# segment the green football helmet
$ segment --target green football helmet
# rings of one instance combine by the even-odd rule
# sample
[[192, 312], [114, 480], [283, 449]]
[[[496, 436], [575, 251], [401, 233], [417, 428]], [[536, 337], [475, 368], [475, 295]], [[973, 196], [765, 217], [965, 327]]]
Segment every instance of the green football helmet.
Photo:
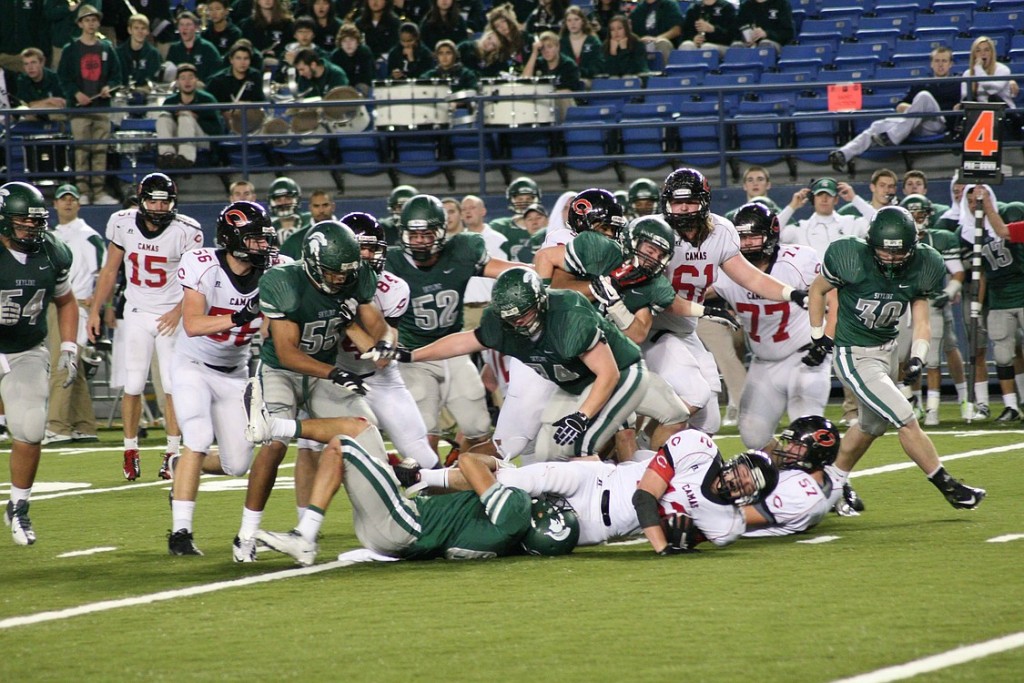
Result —
[[527, 554], [546, 556], [564, 555], [572, 552], [578, 542], [580, 534], [580, 526], [578, 518], [572, 507], [564, 500], [556, 501], [544, 498], [532, 499], [530, 527], [520, 543]]
[[762, 204], [766, 206], [771, 209], [774, 213], [778, 214], [781, 210], [777, 203], [769, 197], [765, 196], [758, 196], [750, 199], [750, 202]]
[[301, 188], [294, 180], [288, 177], [281, 177], [274, 180], [270, 186], [268, 194], [268, 202], [273, 218], [288, 218], [298, 215], [301, 196]]
[[508, 186], [506, 190], [506, 196], [509, 210], [517, 214], [522, 214], [529, 205], [538, 202], [542, 199], [542, 193], [537, 183], [531, 178], [523, 176], [513, 180]]
[[394, 188], [389, 195], [387, 206], [392, 216], [397, 219], [400, 215], [407, 201], [420, 193], [415, 187], [408, 185], [399, 185]]
[[908, 210], [899, 206], [888, 206], [880, 209], [871, 220], [866, 238], [868, 245], [872, 247], [875, 261], [882, 273], [889, 279], [899, 276], [905, 271], [912, 261], [917, 249], [917, 230], [913, 218]]
[[328, 220], [317, 223], [310, 228], [303, 241], [302, 250], [303, 267], [311, 282], [323, 292], [332, 295], [336, 294], [356, 280], [360, 263], [360, 248], [356, 237], [350, 228], [337, 221]]
[[[399, 218], [400, 239], [404, 251], [415, 261], [420, 263], [430, 261], [432, 257], [440, 253], [447, 240], [446, 213], [441, 201], [432, 195], [421, 194], [412, 197], [405, 203]], [[416, 238], [417, 234], [431, 234], [434, 240], [430, 241], [422, 237]]]
[[[671, 228], [661, 217], [652, 215], [635, 218], [626, 228], [622, 240], [625, 253], [635, 267], [653, 277], [660, 275], [665, 269], [670, 261], [674, 252], [675, 237]], [[658, 249], [661, 256], [655, 257], [652, 251], [641, 248], [644, 242]]]
[[656, 182], [648, 178], [639, 178], [632, 183], [628, 189], [628, 201], [630, 209], [635, 216], [644, 216], [652, 214], [655, 212], [660, 193], [660, 189]]
[[[45, 199], [40, 191], [34, 186], [24, 182], [14, 181], [0, 186], [0, 233], [10, 239], [16, 249], [22, 252], [36, 252], [43, 242], [43, 235], [48, 228], [48, 219], [49, 215]], [[18, 237], [16, 230], [27, 232], [27, 236]]]
[[540, 331], [543, 323], [542, 317], [547, 308], [548, 294], [539, 275], [532, 269], [517, 267], [505, 271], [495, 280], [490, 306], [494, 308], [503, 322], [516, 333], [530, 338]]
[[909, 211], [917, 226], [921, 229], [927, 228], [930, 223], [934, 210], [933, 204], [926, 196], [919, 194], [909, 194], [898, 204]]
[[1024, 220], [1024, 202], [1018, 201], [1012, 201], [1006, 203], [1000, 213], [1001, 218], [1007, 223], [1016, 222]]

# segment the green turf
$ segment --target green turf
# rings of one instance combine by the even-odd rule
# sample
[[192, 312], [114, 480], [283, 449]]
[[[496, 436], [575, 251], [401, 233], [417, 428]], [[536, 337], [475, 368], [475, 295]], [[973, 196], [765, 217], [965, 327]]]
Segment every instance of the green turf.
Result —
[[[588, 548], [558, 559], [517, 558], [461, 563], [439, 561], [346, 567], [317, 574], [0, 630], [0, 680], [255, 680], [436, 681], [826, 681], [879, 669], [1024, 630], [1024, 542], [985, 543], [995, 536], [1024, 532], [1022, 449], [950, 461], [948, 471], [990, 492], [977, 512], [954, 511], [915, 468], [853, 479], [869, 508], [858, 518], [829, 517], [811, 533], [799, 537], [741, 541], [725, 549], [706, 548], [700, 555], [657, 558], [645, 544]], [[122, 480], [117, 433], [103, 432], [100, 451], [46, 450], [38, 482], [79, 482], [116, 491], [51, 498], [38, 491], [31, 513], [40, 541], [27, 549], [0, 538], [0, 619], [292, 569], [290, 558], [264, 553], [256, 565], [232, 564], [229, 546], [239, 524], [243, 490], [201, 491], [196, 514], [196, 538], [205, 558], [171, 558], [165, 552], [170, 521], [166, 484], [154, 482], [160, 450], [143, 452], [143, 486]], [[925, 681], [1020, 681], [1024, 670], [1024, 648], [920, 676]], [[1021, 443], [1021, 432], [975, 425], [996, 432], [965, 435], [944, 408], [945, 425], [932, 433], [942, 455]], [[340, 495], [327, 515], [318, 563], [330, 562], [338, 552], [356, 547], [347, 500]], [[296, 520], [292, 490], [275, 491], [263, 524], [268, 529], [289, 529]], [[878, 440], [858, 470], [906, 461], [893, 435]], [[59, 559], [58, 553], [114, 545], [117, 551]], [[719, 442], [726, 455], [742, 449], [733, 429]], [[796, 542], [826, 536], [840, 537], [815, 546]]]

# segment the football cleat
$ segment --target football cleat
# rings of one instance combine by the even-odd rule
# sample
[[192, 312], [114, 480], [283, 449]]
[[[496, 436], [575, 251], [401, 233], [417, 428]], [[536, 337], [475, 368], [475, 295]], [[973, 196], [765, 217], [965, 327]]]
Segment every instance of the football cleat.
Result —
[[13, 501], [8, 501], [4, 514], [4, 522], [11, 530], [12, 538], [17, 545], [27, 546], [35, 543], [36, 537], [28, 514], [29, 504], [28, 500], [21, 500], [15, 505]]
[[976, 416], [974, 409], [974, 405], [965, 400], [960, 403], [960, 409], [961, 419], [967, 421], [973, 420]]
[[139, 449], [127, 449], [124, 451], [123, 472], [125, 478], [129, 481], [134, 481], [141, 476]]
[[176, 459], [179, 457], [177, 453], [169, 452], [164, 454], [162, 464], [157, 477], [163, 480], [173, 480], [173, 467], [176, 463]]
[[721, 423], [722, 426], [736, 426], [738, 423], [738, 408], [729, 403], [726, 409], [725, 415]]
[[73, 441], [73, 437], [69, 435], [58, 434], [47, 429], [43, 439], [40, 444], [44, 446]]
[[858, 516], [861, 514], [853, 509], [844, 499], [840, 498], [835, 504], [833, 508], [834, 512], [839, 516], [850, 517]]
[[990, 415], [990, 410], [988, 404], [975, 404], [974, 413], [974, 420], [985, 420], [989, 419]]
[[1017, 409], [1007, 406], [995, 420], [998, 423], [1011, 423], [1020, 421], [1020, 413]]
[[248, 380], [243, 396], [244, 404], [248, 419], [245, 434], [246, 439], [254, 445], [267, 443], [271, 440], [270, 417], [263, 400], [261, 381], [259, 377], [253, 377]]
[[940, 481], [931, 480], [942, 493], [948, 502], [956, 509], [976, 509], [986, 495], [986, 490], [968, 486], [946, 473], [944, 469], [940, 469]]
[[232, 551], [234, 563], [252, 563], [257, 561], [257, 552], [256, 541], [253, 539], [242, 540], [237, 534], [233, 541]]
[[836, 172], [842, 173], [847, 170], [847, 161], [843, 153], [839, 150], [835, 150], [829, 154], [828, 161]]
[[302, 537], [296, 529], [289, 532], [277, 532], [257, 531], [254, 537], [259, 543], [273, 550], [291, 556], [300, 566], [311, 566], [315, 561], [318, 550], [317, 543], [309, 541]]
[[413, 458], [404, 458], [397, 463], [391, 466], [400, 484], [404, 487], [409, 487], [419, 482], [419, 474], [421, 467]]
[[843, 498], [850, 507], [858, 513], [864, 511], [865, 507], [864, 502], [848, 482], [843, 485]]
[[453, 445], [449, 451], [445, 459], [444, 463], [444, 467], [454, 467], [457, 463], [461, 454], [460, 447]]
[[194, 543], [193, 534], [183, 528], [168, 534], [168, 551], [170, 555], [179, 556], [203, 556], [202, 551], [198, 549]]
[[940, 422], [938, 411], [937, 409], [928, 409], [925, 415], [924, 422], [924, 426], [938, 426]]

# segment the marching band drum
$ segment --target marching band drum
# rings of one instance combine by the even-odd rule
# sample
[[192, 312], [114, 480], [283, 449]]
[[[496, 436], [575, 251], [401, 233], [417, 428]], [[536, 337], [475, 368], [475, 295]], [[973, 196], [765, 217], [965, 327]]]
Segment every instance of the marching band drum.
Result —
[[450, 93], [448, 81], [432, 80], [411, 80], [399, 81], [374, 81], [372, 95], [376, 102], [374, 115], [376, 128], [389, 130], [404, 129], [408, 130], [447, 127], [450, 122], [450, 110], [446, 99]]
[[548, 76], [537, 78], [493, 79], [481, 79], [481, 94], [490, 97], [497, 97], [502, 99], [487, 100], [484, 105], [484, 125], [512, 127], [549, 125], [556, 122], [555, 99], [549, 96], [555, 92], [554, 80]]

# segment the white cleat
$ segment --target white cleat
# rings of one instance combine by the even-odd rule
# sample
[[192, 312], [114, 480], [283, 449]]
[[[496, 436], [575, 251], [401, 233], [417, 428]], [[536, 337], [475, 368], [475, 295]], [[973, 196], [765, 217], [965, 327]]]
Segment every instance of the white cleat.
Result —
[[17, 545], [26, 546], [34, 544], [37, 539], [28, 515], [29, 503], [27, 500], [22, 500], [15, 506], [12, 500], [8, 502], [4, 512], [4, 522], [11, 530], [13, 540]]
[[252, 538], [243, 540], [237, 535], [233, 541], [232, 554], [235, 563], [252, 563], [257, 561], [257, 548], [256, 541]]
[[938, 414], [938, 410], [934, 409], [930, 409], [925, 413], [924, 426], [938, 426], [940, 423], [939, 415]]
[[263, 400], [261, 379], [257, 376], [248, 380], [243, 396], [244, 404], [248, 419], [245, 431], [245, 438], [254, 445], [267, 443], [271, 440], [270, 417]]
[[261, 530], [256, 532], [254, 537], [257, 542], [276, 551], [291, 556], [299, 565], [308, 567], [314, 564], [318, 550], [317, 542], [306, 541], [295, 529], [289, 532], [269, 532]]

